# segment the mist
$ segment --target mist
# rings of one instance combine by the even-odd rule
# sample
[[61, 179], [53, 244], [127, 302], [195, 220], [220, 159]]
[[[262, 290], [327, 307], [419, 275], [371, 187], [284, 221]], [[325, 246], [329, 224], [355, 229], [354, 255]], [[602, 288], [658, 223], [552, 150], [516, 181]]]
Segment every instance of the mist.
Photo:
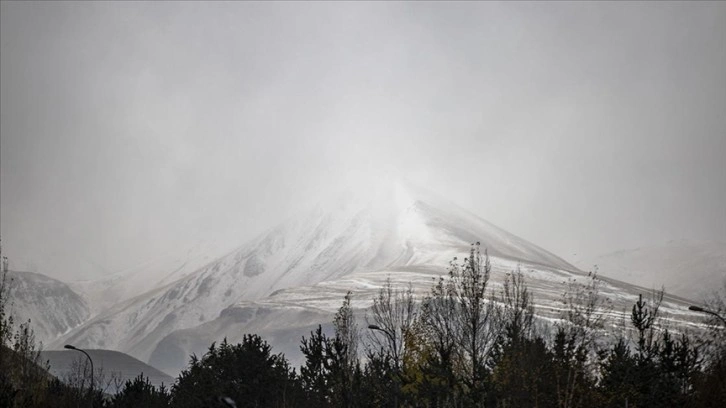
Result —
[[210, 240], [234, 247], [338, 191], [401, 177], [432, 190], [489, 221], [568, 260], [673, 239], [726, 241], [726, 5], [719, 3], [498, 3], [488, 2], [436, 3], [331, 2], [309, 3], [106, 3], [2, 2], [0, 12], [0, 226], [4, 253], [18, 269], [31, 269], [64, 280], [88, 279], [128, 268], [166, 252]]

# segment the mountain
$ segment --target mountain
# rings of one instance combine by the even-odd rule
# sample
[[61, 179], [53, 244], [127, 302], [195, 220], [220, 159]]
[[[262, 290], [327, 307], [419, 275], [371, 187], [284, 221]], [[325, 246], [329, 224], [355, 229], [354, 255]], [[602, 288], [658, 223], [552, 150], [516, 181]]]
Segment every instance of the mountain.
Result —
[[685, 240], [673, 240], [664, 244], [618, 251], [595, 257], [577, 265], [597, 265], [602, 275], [636, 284], [648, 288], [658, 288], [665, 286], [666, 291], [696, 301], [701, 301], [713, 291], [722, 287], [726, 282], [726, 242], [700, 242]]
[[47, 344], [61, 335], [80, 325], [89, 318], [90, 314], [87, 302], [64, 283], [38, 273], [9, 271], [7, 279], [11, 279], [10, 306], [16, 325], [29, 319], [37, 340]]
[[[264, 335], [280, 351], [295, 353], [301, 337], [317, 324], [328, 322], [348, 290], [353, 291], [360, 317], [371, 303], [373, 296], [388, 278], [400, 285], [412, 284], [419, 294], [429, 291], [433, 279], [445, 274], [451, 258], [467, 256], [471, 243], [478, 241], [490, 254], [495, 271], [492, 281], [494, 287], [500, 284], [505, 274], [521, 265], [535, 294], [542, 319], [557, 316], [560, 297], [567, 279], [585, 279], [587, 275], [557, 256], [504, 230], [426, 190], [403, 183], [382, 186], [373, 192], [342, 195], [286, 221], [257, 238], [181, 279], [116, 305], [59, 339], [54, 345], [59, 347], [66, 342], [85, 348], [109, 348], [123, 351], [173, 373], [185, 364], [190, 353], [203, 353], [210, 343], [228, 337], [232, 342], [241, 339], [242, 334], [252, 332]], [[604, 286], [619, 308], [617, 315], [630, 308], [632, 301], [647, 290], [617, 281], [608, 281]], [[682, 323], [694, 317], [680, 314], [685, 308], [683, 299], [668, 299], [669, 308]]]
[[[105, 392], [114, 394], [118, 391], [117, 387], [122, 385], [128, 380], [132, 380], [141, 374], [148, 378], [150, 383], [157, 387], [163, 384], [168, 388], [173, 384], [174, 378], [155, 368], [126, 354], [111, 350], [91, 349], [86, 351], [93, 360], [96, 386], [103, 388]], [[66, 380], [72, 375], [74, 364], [85, 364], [87, 358], [79, 352], [68, 350], [51, 350], [41, 352], [41, 361], [48, 361], [50, 366], [50, 373], [62, 380]]]
[[418, 187], [398, 183], [379, 188], [372, 193], [343, 195], [288, 220], [248, 243], [179, 280], [115, 305], [54, 343], [58, 347], [67, 342], [83, 347], [117, 349], [146, 361], [163, 338], [175, 330], [194, 327], [217, 318], [222, 310], [238, 302], [260, 300], [278, 290], [314, 285], [320, 282], [341, 278], [356, 272], [373, 272], [399, 267], [429, 267], [443, 272], [453, 256], [465, 254], [472, 242], [482, 241], [494, 257], [546, 267], [567, 270], [577, 269], [553, 254], [503, 230], [441, 198]]

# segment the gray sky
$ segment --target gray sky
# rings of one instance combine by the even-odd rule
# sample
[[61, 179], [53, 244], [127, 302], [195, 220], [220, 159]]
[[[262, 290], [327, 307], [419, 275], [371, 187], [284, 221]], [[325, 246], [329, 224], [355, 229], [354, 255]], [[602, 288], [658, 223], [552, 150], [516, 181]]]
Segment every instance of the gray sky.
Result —
[[0, 231], [6, 255], [26, 261], [50, 276], [72, 279], [118, 270], [167, 251], [210, 238], [240, 244], [327, 192], [385, 174], [398, 174], [438, 192], [496, 224], [574, 262], [582, 256], [681, 238], [726, 241], [726, 3], [637, 3], [309, 3], [13, 3], [1, 3]]

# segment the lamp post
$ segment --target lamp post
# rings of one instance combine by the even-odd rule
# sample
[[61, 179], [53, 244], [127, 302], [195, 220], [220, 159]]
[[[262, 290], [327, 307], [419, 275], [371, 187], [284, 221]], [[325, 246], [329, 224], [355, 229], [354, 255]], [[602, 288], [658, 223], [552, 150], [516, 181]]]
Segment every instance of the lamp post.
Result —
[[692, 311], [704, 313], [712, 315], [720, 319], [724, 324], [726, 327], [726, 318], [713, 311], [699, 307], [700, 306], [690, 305], [688, 309]]
[[81, 352], [86, 355], [90, 363], [91, 371], [91, 376], [90, 387], [91, 395], [92, 395], [94, 388], [94, 371], [92, 358], [90, 356], [87, 352], [72, 345], [65, 345], [64, 348], [66, 349], [73, 350]]

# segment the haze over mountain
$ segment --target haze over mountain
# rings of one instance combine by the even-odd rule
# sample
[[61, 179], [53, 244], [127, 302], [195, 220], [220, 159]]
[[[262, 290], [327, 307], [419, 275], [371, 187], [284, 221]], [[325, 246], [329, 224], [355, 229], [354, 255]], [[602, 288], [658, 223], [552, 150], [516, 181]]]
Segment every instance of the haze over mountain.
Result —
[[610, 277], [645, 287], [659, 289], [664, 285], [667, 292], [682, 296], [695, 301], [701, 301], [713, 291], [722, 287], [726, 278], [726, 242], [682, 240], [670, 240], [664, 244], [621, 250], [598, 256], [586, 261], [581, 261], [576, 264], [583, 268], [597, 266], [601, 274]]

